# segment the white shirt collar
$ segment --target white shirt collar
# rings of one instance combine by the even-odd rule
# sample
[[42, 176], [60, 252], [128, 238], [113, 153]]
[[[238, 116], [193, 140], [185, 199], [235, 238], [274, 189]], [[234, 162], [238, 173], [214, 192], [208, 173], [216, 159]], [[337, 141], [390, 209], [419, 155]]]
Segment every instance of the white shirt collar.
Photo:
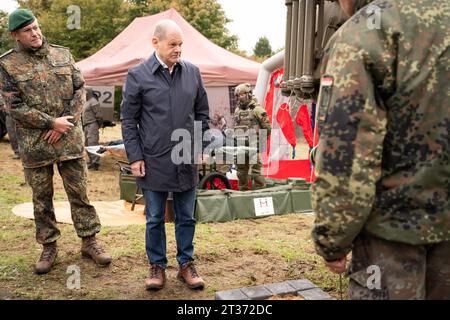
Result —
[[163, 62], [161, 58], [159, 56], [155, 50], [155, 55], [158, 61], [163, 67], [164, 68], [168, 69], [170, 74], [171, 74], [174, 68], [174, 66], [178, 63], [176, 63], [171, 67], [173, 68], [169, 68], [167, 64]]

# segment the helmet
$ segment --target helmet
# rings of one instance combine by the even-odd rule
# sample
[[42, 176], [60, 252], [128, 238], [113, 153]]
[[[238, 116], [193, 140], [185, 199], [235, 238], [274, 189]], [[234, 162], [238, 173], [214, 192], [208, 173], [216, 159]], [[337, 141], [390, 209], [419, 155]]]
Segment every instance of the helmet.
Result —
[[244, 83], [237, 85], [234, 91], [234, 95], [237, 96], [243, 93], [252, 93], [252, 89], [250, 84], [248, 83]]
[[88, 100], [94, 96], [93, 91], [93, 89], [91, 87], [85, 86], [86, 96], [86, 100]]
[[252, 92], [251, 85], [247, 83], [242, 83], [244, 84], [239, 84], [235, 89], [234, 93], [238, 103], [239, 107], [243, 109], [247, 109], [249, 104], [252, 99]]

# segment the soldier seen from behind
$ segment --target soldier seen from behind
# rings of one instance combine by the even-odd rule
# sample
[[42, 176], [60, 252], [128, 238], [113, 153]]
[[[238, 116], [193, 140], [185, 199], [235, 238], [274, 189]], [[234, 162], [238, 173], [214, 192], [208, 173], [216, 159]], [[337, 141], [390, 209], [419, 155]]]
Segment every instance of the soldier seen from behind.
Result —
[[[324, 258], [329, 269], [338, 274], [345, 272], [348, 253], [353, 253], [349, 269], [349, 298], [354, 299], [450, 299], [450, 103], [449, 99], [450, 43], [450, 2], [446, 0], [377, 0], [353, 15], [330, 40], [326, 53], [319, 97], [319, 142], [316, 161], [317, 178], [312, 188], [312, 204], [317, 216], [312, 233], [317, 252]], [[352, 16], [357, 1], [339, 0], [347, 13]]]
[[53, 177], [55, 164], [60, 174], [70, 203], [73, 222], [77, 234], [82, 240], [81, 253], [103, 267], [112, 261], [96, 241], [95, 235], [100, 231], [101, 225], [95, 209], [88, 201], [86, 189], [86, 165], [83, 155], [83, 138], [80, 118], [85, 100], [84, 80], [68, 48], [49, 44], [42, 34], [37, 20], [31, 11], [26, 9], [17, 9], [9, 15], [9, 30], [12, 36], [17, 42], [17, 47], [0, 56], [0, 91], [10, 112], [16, 123], [20, 155], [27, 182], [32, 189], [37, 242], [43, 245], [43, 251], [35, 267], [36, 273], [41, 274], [49, 272], [55, 261], [57, 254], [56, 241], [60, 236], [53, 205]]

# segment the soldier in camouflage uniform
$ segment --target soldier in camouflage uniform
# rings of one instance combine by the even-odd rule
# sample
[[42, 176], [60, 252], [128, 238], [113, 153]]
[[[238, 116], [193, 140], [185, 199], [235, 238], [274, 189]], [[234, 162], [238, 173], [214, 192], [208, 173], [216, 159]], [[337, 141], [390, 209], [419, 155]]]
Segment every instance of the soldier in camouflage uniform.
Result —
[[18, 9], [9, 15], [9, 29], [18, 46], [0, 57], [0, 90], [11, 115], [16, 122], [20, 153], [27, 183], [32, 187], [37, 242], [43, 245], [43, 251], [39, 260], [35, 266], [36, 273], [41, 274], [49, 272], [56, 258], [57, 252], [56, 241], [60, 236], [53, 205], [53, 175], [55, 162], [61, 176], [70, 203], [75, 230], [82, 239], [81, 254], [91, 258], [100, 265], [108, 265], [111, 259], [96, 241], [95, 236], [100, 230], [100, 222], [94, 207], [89, 203], [86, 192], [86, 164], [83, 158], [83, 140], [80, 117], [85, 99], [84, 80], [71, 55], [67, 48], [49, 44], [42, 35], [37, 21], [31, 11], [24, 9]]
[[[267, 114], [263, 108], [258, 103], [252, 94], [252, 90], [250, 84], [245, 83], [237, 86], [234, 93], [238, 102], [238, 105], [235, 111], [234, 117], [235, 123], [235, 136], [240, 139], [239, 135], [244, 135], [246, 140], [251, 140], [251, 134], [249, 134], [249, 129], [254, 129], [257, 135], [260, 129], [267, 129], [267, 136], [270, 136], [271, 126]], [[253, 162], [249, 155], [245, 155], [245, 162], [241, 164], [238, 156], [237, 161], [237, 174], [239, 182], [239, 190], [244, 191], [248, 190], [249, 169], [251, 169], [251, 173], [253, 177], [254, 183], [253, 189], [258, 189], [265, 188], [266, 183], [264, 177], [261, 173], [262, 164], [259, 154], [256, 154], [257, 158], [255, 163], [251, 163]], [[245, 145], [250, 146], [247, 141]], [[258, 141], [256, 140], [256, 145], [258, 145]]]
[[[347, 253], [353, 252], [349, 270], [349, 297], [355, 299], [450, 299], [450, 103], [449, 98], [450, 46], [450, 2], [446, 0], [400, 0], [394, 1], [378, 0], [371, 2], [371, 14], [364, 8], [357, 13], [331, 38], [326, 54], [326, 67], [323, 73], [319, 98], [319, 143], [316, 162], [317, 179], [312, 188], [313, 207], [317, 215], [312, 234], [318, 252], [325, 260], [328, 267], [335, 273], [345, 272]], [[353, 1], [340, 1], [351, 7]]]
[[[90, 88], [86, 90], [86, 102], [82, 114], [82, 122], [85, 141], [85, 146], [95, 146], [99, 145], [99, 130], [102, 126], [103, 120], [101, 113], [99, 101], [94, 94], [92, 89]], [[99, 156], [88, 153], [90, 161], [88, 169], [96, 171], [98, 170], [100, 161], [100, 157]]]

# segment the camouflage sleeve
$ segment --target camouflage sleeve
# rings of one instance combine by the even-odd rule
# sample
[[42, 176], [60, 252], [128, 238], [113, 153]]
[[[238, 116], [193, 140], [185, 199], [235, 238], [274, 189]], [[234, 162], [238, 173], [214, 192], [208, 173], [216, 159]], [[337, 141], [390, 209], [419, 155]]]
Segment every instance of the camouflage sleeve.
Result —
[[[351, 251], [352, 242], [362, 229], [371, 211], [375, 195], [376, 182], [380, 178], [383, 141], [386, 134], [387, 116], [377, 92], [378, 83], [374, 83], [374, 61], [390, 60], [389, 53], [383, 52], [383, 59], [379, 58], [386, 44], [375, 40], [370, 42], [371, 49], [365, 49], [356, 44], [347, 44], [343, 41], [336, 41], [329, 52], [329, 58], [325, 73], [322, 77], [318, 103], [319, 109], [319, 143], [316, 164], [316, 180], [311, 188], [312, 204], [316, 214], [312, 235], [317, 253], [327, 260], [333, 260], [341, 258]], [[389, 74], [384, 74], [384, 78], [390, 78]], [[376, 70], [382, 69], [380, 64]]]
[[81, 119], [81, 115], [83, 111], [83, 107], [86, 101], [86, 98], [84, 86], [85, 82], [80, 70], [76, 65], [72, 55], [70, 55], [70, 58], [72, 70], [72, 78], [74, 95], [68, 106], [66, 106], [63, 116], [67, 116], [69, 115], [73, 116], [75, 121], [79, 121]]
[[255, 107], [254, 112], [256, 119], [257, 119], [260, 126], [262, 128], [267, 130], [267, 134], [269, 137], [271, 130], [271, 125], [268, 117], [266, 112], [262, 107], [258, 105], [259, 106]]
[[96, 119], [100, 126], [103, 122], [103, 119], [101, 111], [100, 104], [98, 101], [95, 101], [92, 106], [92, 108], [94, 112]]
[[10, 114], [12, 118], [25, 127], [36, 129], [52, 129], [54, 119], [49, 115], [37, 109], [30, 107], [24, 102], [16, 85], [8, 73], [0, 66], [0, 91], [3, 96], [5, 104], [4, 108]]
[[237, 107], [235, 108], [234, 117], [235, 126], [236, 124], [237, 123], [239, 119], [238, 117], [239, 111], [239, 107]]

